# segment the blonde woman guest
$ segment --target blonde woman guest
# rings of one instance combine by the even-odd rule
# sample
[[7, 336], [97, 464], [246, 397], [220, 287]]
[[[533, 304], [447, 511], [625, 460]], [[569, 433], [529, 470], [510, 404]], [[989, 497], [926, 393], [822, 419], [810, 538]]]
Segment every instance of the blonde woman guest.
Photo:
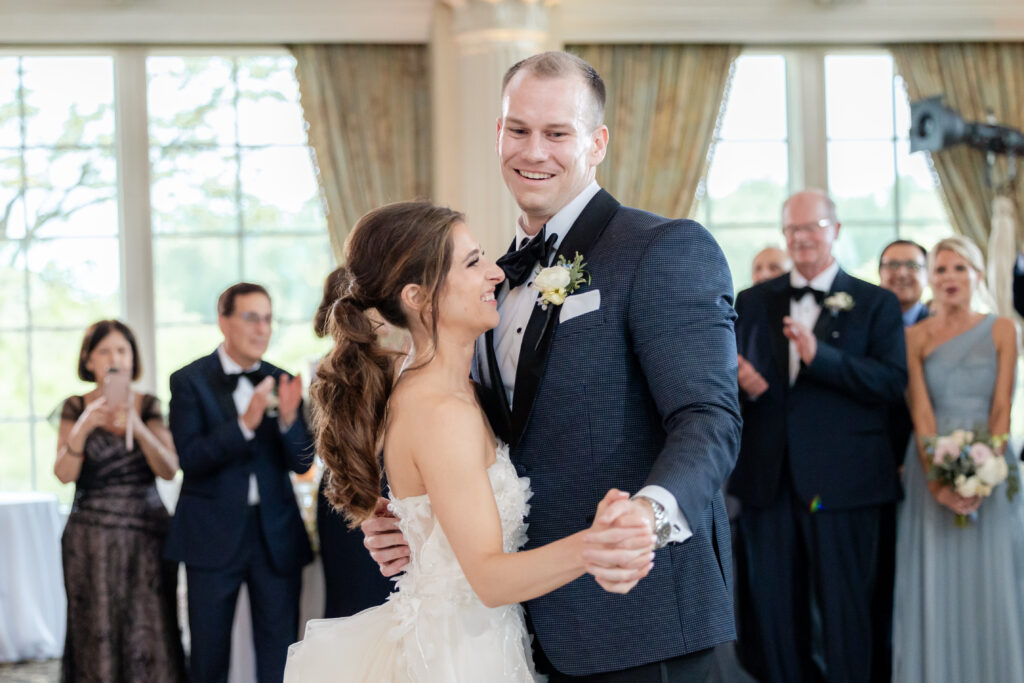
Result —
[[[1024, 681], [1024, 577], [1024, 508], [1020, 496], [1011, 502], [1006, 497], [1006, 484], [996, 488], [988, 498], [966, 497], [927, 476], [932, 465], [924, 447], [930, 437], [949, 435], [955, 428], [998, 435], [1008, 433], [1017, 354], [1015, 326], [1010, 319], [979, 312], [973, 303], [983, 296], [984, 269], [980, 249], [960, 236], [943, 239], [928, 254], [929, 283], [934, 294], [933, 314], [908, 330], [908, 400], [917, 440], [910, 442], [904, 468], [905, 500], [899, 511], [895, 593], [893, 678], [897, 682]], [[970, 515], [975, 519], [965, 529], [955, 524], [955, 515]]]

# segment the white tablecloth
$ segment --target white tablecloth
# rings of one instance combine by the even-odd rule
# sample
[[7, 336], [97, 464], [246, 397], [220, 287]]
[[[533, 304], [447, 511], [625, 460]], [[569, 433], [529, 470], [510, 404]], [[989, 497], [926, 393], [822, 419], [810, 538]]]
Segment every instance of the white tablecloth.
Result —
[[27, 659], [59, 658], [63, 652], [66, 624], [66, 602], [62, 571], [60, 541], [63, 525], [55, 495], [39, 493], [0, 493], [0, 661], [17, 661]]

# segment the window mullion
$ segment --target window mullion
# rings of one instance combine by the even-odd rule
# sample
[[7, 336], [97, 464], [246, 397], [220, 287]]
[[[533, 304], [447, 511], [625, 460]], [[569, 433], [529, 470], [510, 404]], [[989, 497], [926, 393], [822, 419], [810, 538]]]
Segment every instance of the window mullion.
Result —
[[156, 393], [156, 357], [152, 239], [150, 197], [150, 176], [147, 99], [146, 47], [125, 47], [115, 50], [116, 141], [120, 230], [122, 311], [125, 319], [135, 332], [143, 365], [147, 370], [141, 380], [142, 389]]
[[824, 65], [824, 50], [817, 48], [799, 48], [786, 53], [787, 109], [787, 132], [789, 144], [790, 193], [809, 187], [828, 189], [827, 154], [825, 70]]

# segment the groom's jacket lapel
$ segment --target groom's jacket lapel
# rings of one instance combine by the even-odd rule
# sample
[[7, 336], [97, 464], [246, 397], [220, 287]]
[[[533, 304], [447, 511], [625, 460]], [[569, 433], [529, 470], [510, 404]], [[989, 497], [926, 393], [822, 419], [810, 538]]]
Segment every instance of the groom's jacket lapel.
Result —
[[[524, 335], [517, 368], [511, 415], [511, 445], [517, 444], [524, 430], [532, 408], [535, 396], [545, 369], [548, 350], [553, 332], [558, 320], [561, 306], [548, 306], [546, 311], [538, 305], [533, 310]], [[578, 251], [587, 261], [590, 249], [598, 240], [620, 205], [607, 191], [601, 190], [590, 201], [564, 237], [556, 253], [554, 263], [563, 255], [570, 263]]]
[[477, 388], [478, 397], [496, 435], [504, 441], [510, 443], [512, 428], [512, 415], [495, 350], [494, 329], [486, 331], [484, 345], [488, 375], [486, 379], [480, 378], [489, 386]]

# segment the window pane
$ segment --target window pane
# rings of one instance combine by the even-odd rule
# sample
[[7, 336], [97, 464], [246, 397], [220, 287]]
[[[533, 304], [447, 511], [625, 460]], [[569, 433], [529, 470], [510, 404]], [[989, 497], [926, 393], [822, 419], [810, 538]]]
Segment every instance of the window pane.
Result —
[[855, 222], [845, 222], [833, 249], [833, 254], [844, 269], [857, 277], [876, 283], [879, 281], [877, 269], [878, 259], [884, 246], [896, 238], [896, 232], [892, 226], [882, 226], [859, 224]]
[[209, 151], [173, 150], [154, 150], [152, 158], [152, 190], [153, 232], [158, 233], [183, 233], [192, 232], [215, 233], [238, 233], [237, 180], [237, 162], [232, 147]]
[[161, 146], [182, 145], [233, 145], [236, 140], [235, 87], [233, 79], [234, 70], [233, 59], [220, 57], [151, 57], [146, 60], [149, 83], [148, 90], [150, 143]]
[[75, 146], [112, 145], [114, 133], [113, 59], [109, 57], [70, 56], [66, 57], [22, 57], [26, 143], [30, 146]]
[[25, 262], [23, 249], [20, 242], [0, 242], [0, 292], [4, 292], [0, 299], [0, 329], [22, 328], [27, 324], [26, 315]]
[[311, 370], [315, 365], [331, 348], [331, 339], [318, 339], [313, 332], [311, 315], [310, 321], [306, 323], [280, 326], [275, 329], [266, 357], [269, 361], [293, 374], [302, 374], [304, 385], [308, 387], [311, 376]]
[[950, 225], [946, 220], [941, 222], [918, 224], [907, 224], [905, 223], [900, 226], [900, 237], [906, 239], [912, 240], [920, 244], [927, 249], [929, 249], [940, 240], [954, 234]]
[[830, 55], [825, 57], [826, 98], [826, 116], [827, 134], [830, 139], [892, 139], [894, 134], [893, 121], [893, 71], [892, 58], [887, 55]]
[[744, 56], [737, 59], [728, 101], [721, 125], [720, 138], [727, 139], [785, 140], [787, 136], [786, 125], [787, 109], [786, 105], [785, 58], [779, 54], [759, 56]]
[[30, 427], [28, 422], [0, 422], [0, 441], [4, 448], [4, 456], [0, 458], [0, 490], [9, 491], [22, 491], [31, 490], [31, 448], [29, 436]]
[[50, 149], [27, 150], [24, 157], [28, 184], [26, 207], [29, 230], [32, 237], [118, 235], [118, 221], [116, 175], [116, 163], [112, 151], [101, 149], [62, 151]]
[[244, 280], [262, 283], [271, 294], [275, 319], [289, 321], [311, 321], [322, 294], [324, 280], [333, 268], [333, 258], [328, 239], [326, 235], [322, 237], [287, 238], [283, 237], [263, 237], [247, 239], [245, 243], [245, 261]]
[[246, 146], [255, 145], [306, 145], [305, 124], [299, 99], [298, 86], [294, 73], [295, 61], [289, 56], [240, 58], [238, 72], [238, 84], [239, 98], [238, 109], [239, 143]]
[[776, 246], [784, 248], [780, 227], [774, 224], [765, 224], [760, 226], [737, 228], [725, 228], [713, 231], [713, 235], [725, 253], [732, 274], [735, 291], [738, 292], [752, 284], [752, 264], [754, 256], [767, 246]]
[[22, 144], [20, 125], [20, 103], [18, 97], [19, 86], [18, 67], [18, 57], [0, 57], [0, 93], [5, 93], [6, 97], [0, 99], [0, 147], [17, 148]]
[[836, 204], [840, 221], [845, 222], [861, 219], [871, 219], [892, 222], [896, 218], [893, 201], [895, 173], [892, 142], [829, 142], [828, 147], [828, 170], [831, 195]]
[[788, 176], [787, 144], [783, 142], [719, 142], [715, 149], [714, 159], [707, 178], [707, 198], [711, 203], [709, 216], [713, 225], [734, 222], [777, 222], [781, 204], [787, 194]]
[[0, 418], [27, 418], [29, 414], [28, 385], [28, 335], [23, 332], [0, 333], [0, 363], [4, 369], [3, 374], [4, 390], [0, 392]]
[[34, 414], [40, 418], [45, 418], [60, 407], [67, 397], [74, 394], [83, 394], [95, 388], [95, 382], [83, 382], [77, 377], [78, 357], [85, 326], [80, 330], [72, 330], [55, 332], [45, 331], [33, 331], [31, 338], [32, 350], [33, 406]]
[[261, 231], [323, 231], [326, 222], [308, 147], [278, 147], [242, 152], [241, 180], [244, 223], [246, 230]]
[[24, 200], [21, 195], [23, 185], [22, 178], [22, 156], [17, 150], [8, 152], [0, 150], [0, 238], [22, 238], [25, 234]]
[[216, 322], [216, 298], [225, 288], [241, 279], [241, 275], [238, 269], [239, 257], [239, 241], [234, 238], [196, 238], [182, 239], [171, 237], [163, 237], [154, 239], [153, 255], [155, 275], [156, 313], [158, 324], [174, 322]]
[[84, 327], [98, 319], [120, 316], [119, 282], [120, 278], [118, 240], [113, 238], [34, 240], [28, 254], [30, 301], [34, 325]]
[[[157, 379], [157, 393], [162, 402], [164, 410], [168, 410], [168, 402], [170, 398], [168, 379], [171, 374], [195, 360], [213, 352], [222, 340], [221, 334], [216, 324], [203, 325], [158, 326], [156, 336], [156, 350], [159, 362], [156, 367]], [[210, 294], [209, 307], [214, 308], [219, 290]], [[153, 364], [148, 365], [153, 368]]]
[[909, 142], [901, 141], [896, 144], [897, 154], [897, 163], [899, 171], [900, 215], [902, 221], [933, 221], [944, 222], [948, 220], [948, 216], [939, 193], [938, 185], [929, 163], [929, 157], [923, 153], [909, 153]]

